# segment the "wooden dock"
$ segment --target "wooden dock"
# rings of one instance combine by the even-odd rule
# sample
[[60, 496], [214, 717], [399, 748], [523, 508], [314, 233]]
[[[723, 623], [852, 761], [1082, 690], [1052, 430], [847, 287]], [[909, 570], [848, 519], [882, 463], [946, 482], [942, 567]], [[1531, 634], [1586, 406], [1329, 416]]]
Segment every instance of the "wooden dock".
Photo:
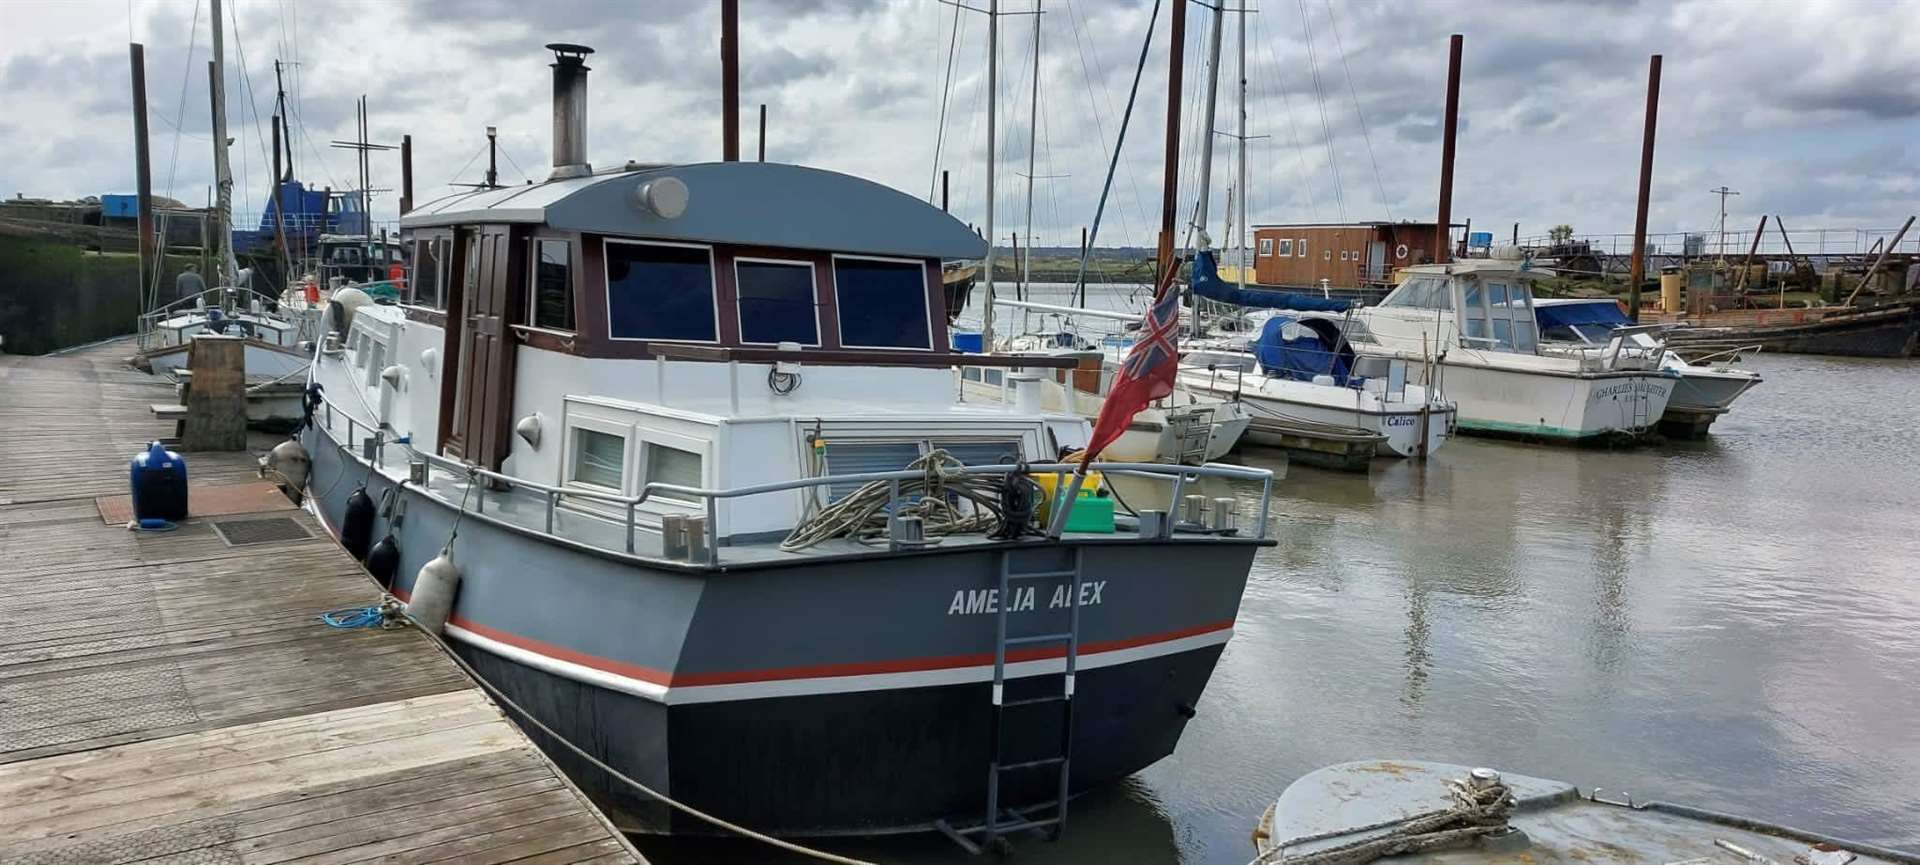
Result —
[[[346, 863], [362, 861], [496, 863], [642, 862], [640, 855], [429, 638], [412, 629], [334, 630], [316, 620], [319, 611], [375, 603], [379, 589], [305, 512], [291, 509], [191, 519], [171, 533], [138, 533], [105, 522], [95, 498], [126, 493], [128, 460], [147, 441], [173, 432], [148, 406], [172, 401], [168, 385], [120, 363], [131, 347], [118, 342], [59, 357], [0, 356], [0, 863]], [[195, 495], [206, 485], [257, 483], [251, 453], [188, 453]]]

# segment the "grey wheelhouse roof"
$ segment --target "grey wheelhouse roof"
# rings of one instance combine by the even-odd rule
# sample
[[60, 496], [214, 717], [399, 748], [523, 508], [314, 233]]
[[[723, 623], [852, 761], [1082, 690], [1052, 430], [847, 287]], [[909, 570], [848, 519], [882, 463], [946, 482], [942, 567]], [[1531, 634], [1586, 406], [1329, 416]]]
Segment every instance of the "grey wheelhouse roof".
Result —
[[[536, 223], [563, 230], [632, 237], [925, 258], [958, 259], [984, 257], [987, 244], [959, 220], [915, 197], [855, 176], [793, 165], [755, 162], [720, 162], [656, 167], [516, 187], [460, 193], [425, 204], [401, 218], [402, 229], [489, 223]], [[678, 218], [664, 219], [636, 202], [635, 189], [648, 180], [672, 176], [688, 187], [688, 205]]]

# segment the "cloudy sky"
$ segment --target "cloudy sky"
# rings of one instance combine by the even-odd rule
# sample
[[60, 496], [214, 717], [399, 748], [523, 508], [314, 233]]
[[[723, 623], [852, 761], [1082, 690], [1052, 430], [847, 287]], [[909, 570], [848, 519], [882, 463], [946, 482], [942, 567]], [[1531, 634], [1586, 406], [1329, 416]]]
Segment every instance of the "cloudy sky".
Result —
[[[1250, 207], [1253, 223], [1433, 217], [1448, 33], [1466, 35], [1455, 215], [1505, 236], [1518, 221], [1525, 236], [1564, 221], [1583, 234], [1631, 231], [1648, 55], [1666, 55], [1651, 230], [1710, 229], [1719, 213], [1711, 188], [1731, 185], [1730, 227], [1776, 213], [1792, 229], [1895, 226], [1920, 205], [1920, 0], [1678, 0], [1674, 2], [1356, 2], [1256, 0], [1247, 28]], [[369, 95], [374, 141], [415, 137], [416, 196], [424, 201], [482, 176], [485, 126], [500, 128], [502, 181], [542, 180], [550, 161], [548, 41], [591, 44], [590, 158], [600, 168], [627, 160], [697, 162], [720, 157], [718, 3], [680, 0], [241, 0], [228, 6], [228, 85], [238, 210], [256, 215], [267, 188], [273, 60], [291, 61], [300, 177], [315, 185], [353, 186], [354, 160], [328, 142], [353, 137], [353, 100]], [[936, 163], [952, 171], [953, 210], [966, 220], [985, 219], [987, 17], [930, 0], [741, 0], [743, 153], [754, 154], [756, 105], [769, 105], [768, 158], [855, 173], [924, 197], [932, 190]], [[195, 204], [205, 199], [211, 171], [207, 84], [210, 0], [4, 0], [0, 45], [0, 194], [65, 197], [133, 190], [128, 40], [146, 44], [155, 190]], [[1072, 244], [1092, 217], [1152, 9], [1151, 0], [1044, 0], [1033, 226], [1042, 243]], [[1149, 246], [1157, 219], [1165, 125], [1169, 10], [1161, 8], [1100, 242]], [[999, 234], [1024, 229], [1034, 18], [1001, 18]], [[1189, 5], [1181, 213], [1193, 210], [1209, 9]], [[1232, 133], [1236, 20], [1228, 16], [1217, 128]], [[1213, 187], [1215, 235], [1232, 171], [1232, 139], [1221, 137]], [[375, 186], [398, 187], [398, 155], [375, 155]], [[376, 216], [395, 212], [396, 195], [376, 199]], [[1002, 0], [1003, 10], [1031, 10], [1030, 0]]]

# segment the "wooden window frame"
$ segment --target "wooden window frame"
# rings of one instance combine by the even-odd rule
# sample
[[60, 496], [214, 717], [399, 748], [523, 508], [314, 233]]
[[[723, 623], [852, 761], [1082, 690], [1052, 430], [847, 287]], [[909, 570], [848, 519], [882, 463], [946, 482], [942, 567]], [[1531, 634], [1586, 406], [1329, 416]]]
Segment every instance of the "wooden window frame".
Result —
[[[710, 244], [687, 243], [617, 238], [607, 236], [600, 238], [603, 244], [601, 258], [607, 339], [612, 342], [651, 342], [714, 345], [723, 345], [723, 331], [721, 325], [719, 279], [715, 247]], [[615, 336], [611, 301], [610, 254], [608, 246], [613, 244], [659, 247], [670, 247], [705, 250], [708, 256], [710, 285], [713, 313], [713, 338], [706, 340], [675, 338]], [[576, 327], [579, 320], [576, 313]]]
[[843, 321], [836, 320], [841, 348], [888, 351], [910, 351], [932, 353], [936, 351], [933, 325], [934, 305], [927, 291], [926, 261], [922, 259], [852, 254], [835, 253], [830, 256], [832, 287], [837, 320], [844, 313], [845, 307], [839, 295], [838, 272], [837, 262], [843, 259], [887, 262], [913, 265], [920, 268], [923, 315], [923, 320], [927, 335], [927, 347], [858, 345], [848, 342]]
[[[738, 341], [741, 346], [773, 346], [779, 343], [747, 341], [744, 331], [744, 320], [741, 314], [741, 300], [739, 266], [742, 262], [753, 264], [803, 265], [809, 269], [810, 304], [814, 313], [815, 335], [813, 342], [798, 343], [805, 347], [824, 347], [824, 326], [818, 289], [819, 269], [815, 261], [799, 258], [781, 258], [766, 256], [748, 256], [736, 255], [730, 257], [733, 281], [733, 304]], [[837, 313], [837, 281], [834, 287]]]

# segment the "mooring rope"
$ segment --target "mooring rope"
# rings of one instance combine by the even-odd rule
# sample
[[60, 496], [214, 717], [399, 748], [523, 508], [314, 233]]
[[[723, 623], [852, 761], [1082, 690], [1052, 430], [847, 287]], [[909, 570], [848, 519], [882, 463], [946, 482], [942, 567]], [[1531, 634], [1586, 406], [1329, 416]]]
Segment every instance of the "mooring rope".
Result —
[[[899, 501], [894, 501], [892, 482], [876, 481], [865, 484], [797, 525], [781, 543], [781, 549], [792, 553], [843, 535], [861, 543], [874, 543], [887, 536], [889, 524], [887, 509], [892, 505], [895, 517], [918, 516], [923, 522], [925, 537], [988, 532], [1000, 527], [1005, 516], [1001, 495], [1005, 478], [964, 474], [965, 465], [946, 451], [936, 448], [908, 465], [906, 469], [922, 471], [921, 478], [898, 481]], [[963, 513], [956, 499], [971, 501], [972, 511]]]
[[616, 780], [672, 808], [722, 829], [796, 854], [842, 865], [877, 865], [870, 861], [851, 858], [797, 844], [744, 827], [676, 800], [624, 774], [573, 743], [514, 701], [456, 653], [441, 636], [435, 634], [401, 611], [400, 616], [427, 637], [450, 659], [495, 699], [563, 747]]

